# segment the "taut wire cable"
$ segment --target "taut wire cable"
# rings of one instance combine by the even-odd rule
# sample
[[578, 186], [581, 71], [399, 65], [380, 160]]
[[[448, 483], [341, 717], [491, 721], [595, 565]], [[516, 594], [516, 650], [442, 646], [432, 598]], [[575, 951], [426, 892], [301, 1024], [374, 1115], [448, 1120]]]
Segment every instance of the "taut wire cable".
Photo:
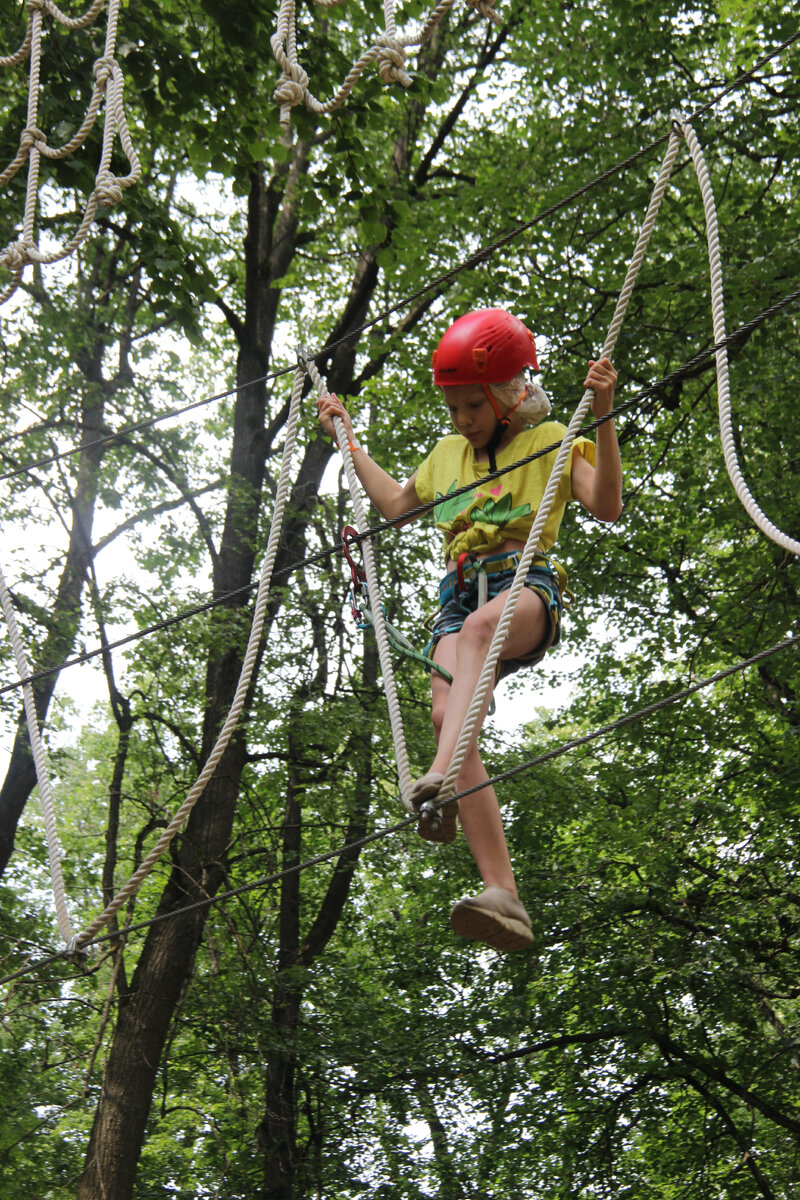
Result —
[[[145, 637], [211, 610], [257, 588], [259, 581], [254, 581], [234, 590], [208, 600], [81, 654], [68, 658], [58, 665], [40, 670], [0, 687], [0, 695], [16, 690], [26, 683], [34, 683], [72, 667], [88, 662], [107, 652], [133, 643]], [[614, 419], [642, 405], [644, 401], [655, 398], [662, 389], [684, 378], [716, 354], [720, 344], [714, 344], [700, 351], [653, 384], [648, 385], [608, 414], [581, 427], [580, 435], [589, 434], [607, 420]], [[800, 299], [800, 288], [770, 305], [737, 329], [726, 335], [724, 345], [730, 345], [751, 332], [769, 318]], [[418, 506], [395, 518], [378, 522], [363, 531], [358, 540], [373, 538], [433, 509], [439, 501], [435, 500]], [[275, 573], [274, 578], [287, 577], [304, 567], [328, 560], [342, 553], [341, 544], [311, 554]], [[490, 482], [559, 448], [558, 442], [486, 475], [486, 481]], [[452, 498], [472, 488], [471, 484], [462, 489], [456, 489], [451, 494]]]
[[[451, 802], [487, 786], [494, 786], [610, 734], [617, 730], [656, 713], [775, 655], [800, 645], [800, 634], [796, 634], [711, 675], [585, 734], [571, 739], [453, 796], [447, 802]], [[350, 842], [251, 882], [192, 902], [176, 910], [165, 912], [126, 926], [125, 930], [96, 937], [81, 946], [83, 954], [92, 946], [114, 941], [195, 910], [206, 909], [336, 859], [344, 853], [362, 848], [409, 827], [417, 818], [415, 814]], [[63, 950], [0, 978], [0, 986], [68, 957], [70, 952]]]

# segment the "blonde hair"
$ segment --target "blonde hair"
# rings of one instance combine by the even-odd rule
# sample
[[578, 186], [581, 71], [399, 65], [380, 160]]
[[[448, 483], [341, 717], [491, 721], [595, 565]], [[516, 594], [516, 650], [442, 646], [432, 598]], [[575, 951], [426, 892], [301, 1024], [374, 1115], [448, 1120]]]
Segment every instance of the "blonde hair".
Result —
[[488, 385], [492, 394], [501, 406], [510, 411], [516, 412], [526, 426], [535, 425], [550, 413], [551, 405], [548, 396], [539, 384], [527, 379], [523, 371], [506, 383], [492, 383]]

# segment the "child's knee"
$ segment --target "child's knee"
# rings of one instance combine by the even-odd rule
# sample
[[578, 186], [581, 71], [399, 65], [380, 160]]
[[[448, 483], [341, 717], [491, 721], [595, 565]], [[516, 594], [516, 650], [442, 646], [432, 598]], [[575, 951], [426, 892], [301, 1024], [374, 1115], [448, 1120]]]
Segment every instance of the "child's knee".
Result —
[[467, 617], [458, 636], [460, 641], [480, 646], [490, 645], [497, 623], [486, 611], [483, 605]]

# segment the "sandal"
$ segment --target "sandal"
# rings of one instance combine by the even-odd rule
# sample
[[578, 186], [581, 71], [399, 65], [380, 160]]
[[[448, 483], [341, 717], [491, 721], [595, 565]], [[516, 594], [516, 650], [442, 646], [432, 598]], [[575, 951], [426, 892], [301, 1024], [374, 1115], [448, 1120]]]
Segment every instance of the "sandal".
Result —
[[[455, 839], [457, 832], [457, 824], [458, 804], [457, 800], [450, 800], [437, 809], [436, 815], [432, 818], [427, 813], [420, 816], [417, 828], [418, 834], [424, 839], [432, 842], [449, 843]], [[438, 794], [445, 778], [440, 772], [430, 772], [414, 781], [408, 798], [418, 811], [423, 802], [434, 799]]]
[[482, 942], [502, 952], [529, 949], [533, 944], [530, 918], [520, 901], [503, 889], [496, 886], [490, 886], [477, 897], [461, 899], [454, 907], [450, 915], [451, 926], [456, 933], [465, 938]]

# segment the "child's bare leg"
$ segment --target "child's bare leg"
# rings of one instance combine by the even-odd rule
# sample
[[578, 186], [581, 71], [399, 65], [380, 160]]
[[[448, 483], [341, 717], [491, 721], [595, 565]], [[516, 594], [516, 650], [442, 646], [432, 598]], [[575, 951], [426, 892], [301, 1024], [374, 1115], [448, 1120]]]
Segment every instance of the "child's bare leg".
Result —
[[[438, 752], [429, 770], [444, 775], [448, 768], [495, 630], [503, 610], [506, 596], [500, 596], [472, 615], [459, 633], [442, 637], [436, 648], [436, 660], [453, 674], [453, 685], [436, 675], [432, 676], [432, 713]], [[461, 823], [485, 886], [498, 886], [516, 896], [516, 888], [497, 798], [493, 788], [487, 786], [459, 800]], [[520, 596], [503, 650], [503, 656], [514, 657], [526, 653], [545, 636], [546, 616], [542, 602], [536, 594], [526, 589]], [[484, 702], [456, 783], [456, 791], [465, 791], [487, 781], [488, 777], [478, 750], [478, 734], [491, 702], [491, 689]]]
[[[477, 867], [485, 886], [499, 886], [516, 897], [518, 893], [503, 827], [499, 805], [494, 788], [489, 785], [459, 800], [459, 818]], [[470, 752], [465, 761], [457, 781], [457, 791], [465, 790], [489, 778], [477, 752]]]
[[[469, 616], [459, 633], [441, 638], [436, 649], [436, 660], [448, 669], [454, 678], [451, 687], [438, 676], [433, 676], [433, 718], [437, 739], [437, 752], [429, 770], [445, 774], [448, 768], [479, 679], [494, 633], [503, 611], [506, 595], [501, 594]], [[520, 594], [501, 654], [501, 658], [515, 658], [528, 653], [545, 638], [547, 627], [547, 617], [542, 599], [534, 592], [526, 588]], [[477, 734], [481, 727], [491, 700], [491, 691], [485, 700], [473, 737], [477, 753]]]

